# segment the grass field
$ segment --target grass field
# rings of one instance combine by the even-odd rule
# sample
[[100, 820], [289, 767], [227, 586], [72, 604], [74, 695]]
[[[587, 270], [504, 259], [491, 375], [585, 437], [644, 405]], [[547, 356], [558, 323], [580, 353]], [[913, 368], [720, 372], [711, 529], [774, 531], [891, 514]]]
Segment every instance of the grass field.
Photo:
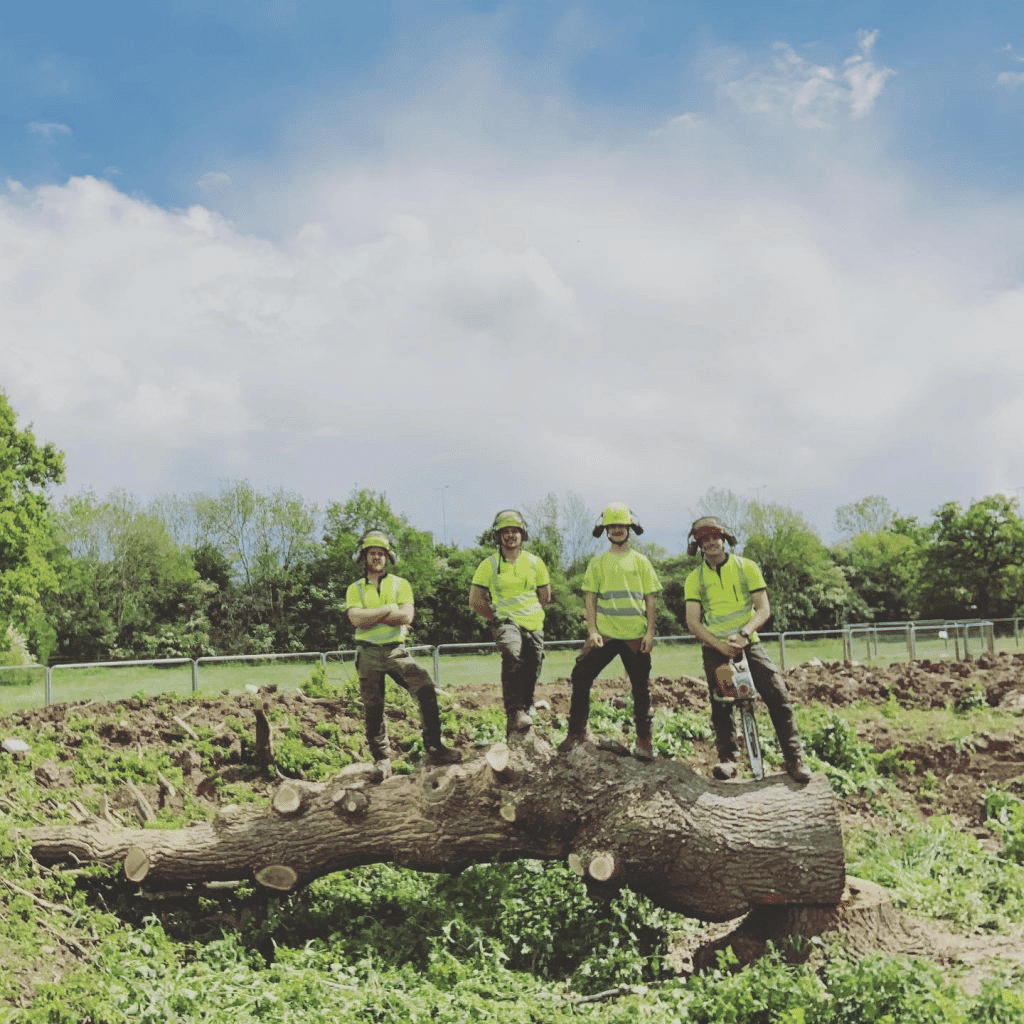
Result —
[[[141, 663], [109, 664], [83, 667], [57, 666], [51, 670], [49, 702], [114, 701], [137, 695], [154, 696], [168, 692], [184, 696], [193, 693], [193, 666], [189, 662], [178, 665], [156, 665]], [[201, 660], [195, 674], [199, 695], [238, 691], [251, 687], [298, 688], [309, 676], [320, 655], [306, 654], [243, 659]], [[494, 652], [446, 652], [442, 647], [436, 680], [443, 689], [499, 682], [501, 658]], [[777, 662], [789, 669], [809, 660], [842, 661], [844, 657], [843, 638], [835, 634], [785, 634], [784, 652], [777, 636], [765, 635], [764, 642]], [[0, 713], [47, 704], [46, 671], [42, 667], [0, 668]], [[660, 639], [653, 655], [653, 675], [671, 678], [703, 675], [699, 645], [690, 637]], [[880, 631], [874, 636], [855, 634], [852, 646], [853, 660], [868, 665], [886, 665], [909, 660], [906, 636], [902, 630]], [[914, 649], [918, 659], [954, 660], [963, 654], [963, 641], [941, 636], [938, 627], [918, 630]], [[568, 677], [581, 642], [551, 642], [546, 650], [541, 682], [552, 682]], [[350, 655], [332, 655], [326, 660], [328, 681], [337, 686], [355, 672]], [[995, 639], [995, 650], [1020, 651], [1020, 637], [1008, 636]], [[433, 653], [428, 649], [418, 656], [423, 667], [434, 676]], [[601, 674], [609, 678], [625, 676], [618, 659]], [[976, 656], [983, 651], [981, 638], [976, 635], [968, 638], [969, 651]]]

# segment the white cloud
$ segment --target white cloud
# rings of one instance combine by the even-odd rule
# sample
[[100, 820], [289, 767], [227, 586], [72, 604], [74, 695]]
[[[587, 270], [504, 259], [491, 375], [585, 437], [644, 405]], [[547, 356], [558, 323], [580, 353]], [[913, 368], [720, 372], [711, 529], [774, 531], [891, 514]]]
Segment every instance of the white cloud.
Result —
[[198, 182], [199, 188], [205, 192], [212, 192], [229, 186], [232, 182], [231, 176], [224, 172], [210, 171], [203, 174]]
[[862, 118], [872, 110], [888, 78], [895, 74], [894, 69], [878, 67], [870, 57], [878, 35], [878, 31], [859, 33], [858, 52], [845, 60], [841, 68], [815, 64], [805, 59], [788, 43], [775, 43], [775, 58], [769, 66], [758, 67], [737, 78], [727, 81], [724, 86], [725, 93], [744, 110], [762, 115], [790, 118], [808, 127], [833, 127], [842, 117]]
[[[378, 111], [388, 155], [339, 153], [315, 163], [296, 152], [294, 169], [271, 181], [251, 174], [252, 215], [291, 226], [274, 241], [241, 230], [204, 206], [168, 212], [87, 177], [33, 191], [12, 186], [0, 204], [0, 358], [11, 403], [45, 438], [68, 450], [72, 485], [152, 491], [204, 489], [226, 476], [297, 489], [314, 501], [342, 498], [356, 485], [381, 489], [417, 523], [440, 533], [440, 489], [444, 487], [448, 533], [468, 542], [500, 507], [574, 490], [597, 509], [608, 500], [630, 501], [655, 541], [677, 551], [685, 539], [684, 513], [710, 485], [795, 504], [819, 523], [830, 523], [837, 504], [882, 492], [901, 510], [924, 514], [970, 480], [978, 496], [1022, 473], [1013, 430], [1024, 385], [1018, 352], [1022, 306], [1018, 275], [1008, 274], [1024, 219], [1016, 207], [927, 205], [918, 186], [879, 158], [850, 153], [831, 133], [784, 133], [786, 161], [778, 161], [769, 131], [752, 146], [748, 125], [713, 112], [611, 144], [534, 126], [532, 109], [499, 74], [454, 75], [475, 98], [455, 119], [450, 80], [416, 92], [414, 134], [394, 131], [414, 119], [409, 107]], [[817, 70], [788, 55], [811, 112], [869, 103], [872, 86], [843, 76], [867, 63], [873, 39], [865, 38], [854, 66]], [[493, 89], [514, 148], [477, 117], [489, 103]], [[435, 122], [460, 141], [456, 151], [428, 145]], [[970, 378], [973, 413], [961, 415], [957, 386]]]
[[1010, 72], [1004, 71], [997, 75], [997, 83], [1010, 89], [1015, 89], [1024, 83], [1024, 72]]
[[55, 137], [60, 134], [70, 134], [70, 128], [66, 125], [58, 123], [50, 123], [30, 122], [27, 126], [27, 131], [32, 134], [37, 134], [42, 136], [49, 141], [54, 141]]

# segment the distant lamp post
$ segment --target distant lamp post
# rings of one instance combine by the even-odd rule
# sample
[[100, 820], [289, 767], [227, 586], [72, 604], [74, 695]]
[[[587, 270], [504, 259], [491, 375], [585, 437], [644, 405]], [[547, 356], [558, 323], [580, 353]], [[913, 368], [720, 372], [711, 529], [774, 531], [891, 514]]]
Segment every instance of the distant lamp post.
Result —
[[447, 544], [446, 517], [445, 506], [445, 498], [444, 493], [451, 485], [443, 485], [439, 488], [440, 494], [442, 516], [442, 544], [446, 546]]

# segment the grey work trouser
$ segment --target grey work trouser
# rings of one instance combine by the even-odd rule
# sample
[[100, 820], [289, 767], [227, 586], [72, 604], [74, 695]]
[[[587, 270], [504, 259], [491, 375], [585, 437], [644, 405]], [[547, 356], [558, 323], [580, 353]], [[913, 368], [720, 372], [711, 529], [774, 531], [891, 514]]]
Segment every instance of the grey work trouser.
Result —
[[492, 623], [492, 636], [502, 658], [501, 682], [503, 702], [506, 714], [511, 719], [519, 709], [528, 712], [532, 707], [543, 661], [544, 651], [544, 636], [542, 630], [527, 630], [508, 620], [503, 620]]
[[390, 758], [391, 754], [384, 713], [385, 703], [385, 676], [389, 676], [416, 698], [420, 706], [423, 735], [427, 746], [436, 746], [440, 740], [440, 728], [434, 684], [431, 678], [412, 658], [404, 644], [389, 645], [365, 644], [357, 647], [356, 662], [364, 713], [365, 734], [372, 757], [376, 761]]
[[[788, 689], [780, 671], [759, 643], [751, 643], [744, 650], [755, 689], [765, 702], [784, 757], [787, 761], [803, 752], [802, 743], [795, 722]], [[720, 762], [737, 760], [739, 748], [732, 703], [718, 696], [715, 681], [715, 670], [729, 661], [728, 657], [715, 649], [705, 645], [702, 649], [704, 667], [711, 699], [711, 718]]]

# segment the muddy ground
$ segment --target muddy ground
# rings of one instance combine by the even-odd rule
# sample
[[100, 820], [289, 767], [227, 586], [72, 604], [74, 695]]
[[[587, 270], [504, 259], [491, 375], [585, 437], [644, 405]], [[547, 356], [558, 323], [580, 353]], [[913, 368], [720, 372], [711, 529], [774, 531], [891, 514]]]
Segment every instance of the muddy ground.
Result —
[[[859, 702], [887, 709], [860, 729], [860, 739], [881, 752], [900, 746], [900, 757], [915, 767], [895, 776], [909, 807], [916, 806], [922, 815], [947, 814], [962, 829], [996, 850], [998, 841], [985, 826], [984, 795], [989, 785], [1024, 777], [1024, 654], [1004, 654], [963, 662], [918, 662], [881, 668], [836, 663], [800, 665], [785, 674], [794, 703], [838, 708]], [[267, 706], [272, 721], [280, 721], [279, 712], [313, 745], [325, 742], [315, 729], [326, 721], [337, 722], [346, 733], [362, 733], [359, 720], [339, 710], [339, 702], [308, 699], [299, 693], [264, 690], [195, 698], [173, 705], [165, 699], [131, 699], [115, 704], [59, 705], [17, 712], [0, 719], [0, 740], [16, 725], [41, 736], [59, 734], [69, 710], [95, 719], [104, 741], [131, 750], [167, 749], [182, 769], [186, 787], [198, 802], [218, 802], [215, 778], [233, 782], [253, 775], [242, 762], [242, 746], [226, 721], [254, 722], [256, 707]], [[936, 924], [897, 914], [884, 930], [853, 938], [854, 944], [884, 952], [923, 955], [942, 962], [974, 965], [980, 973], [995, 956], [1021, 963], [1021, 936], [953, 935]], [[899, 709], [979, 706], [981, 702], [1015, 715], [1012, 729], [976, 734], [966, 744], [938, 735], [909, 739], [901, 728]], [[682, 707], [706, 715], [707, 691], [703, 679], [657, 677], [651, 683], [654, 710]], [[557, 739], [564, 730], [569, 708], [569, 684], [564, 679], [538, 688], [536, 724]], [[457, 688], [441, 696], [469, 710], [494, 705], [500, 697], [497, 682], [492, 685]], [[213, 729], [217, 764], [212, 768], [182, 744], [183, 732]], [[844, 830], [877, 824], [866, 801], [854, 799], [840, 801]], [[54, 762], [36, 772], [39, 784], [56, 790], [70, 785], [70, 765]], [[112, 809], [128, 824], [135, 825], [137, 795], [123, 789], [109, 795]], [[624, 678], [597, 681], [593, 695], [620, 705], [629, 691]], [[707, 775], [716, 758], [712, 743], [696, 741], [690, 766]], [[412, 735], [417, 722], [403, 721], [406, 712], [391, 707], [392, 736]], [[168, 801], [168, 794], [154, 787], [144, 794], [155, 808]], [[477, 754], [468, 735], [455, 739], [467, 758]], [[692, 950], [683, 949], [676, 960], [685, 971]], [[921, 798], [922, 779], [930, 772], [928, 799]], [[725, 933], [723, 925], [708, 929], [705, 940]], [[253, 787], [269, 791], [270, 783], [256, 781]], [[180, 806], [185, 795], [178, 791], [172, 800]], [[75, 957], [64, 948], [53, 955]]]

